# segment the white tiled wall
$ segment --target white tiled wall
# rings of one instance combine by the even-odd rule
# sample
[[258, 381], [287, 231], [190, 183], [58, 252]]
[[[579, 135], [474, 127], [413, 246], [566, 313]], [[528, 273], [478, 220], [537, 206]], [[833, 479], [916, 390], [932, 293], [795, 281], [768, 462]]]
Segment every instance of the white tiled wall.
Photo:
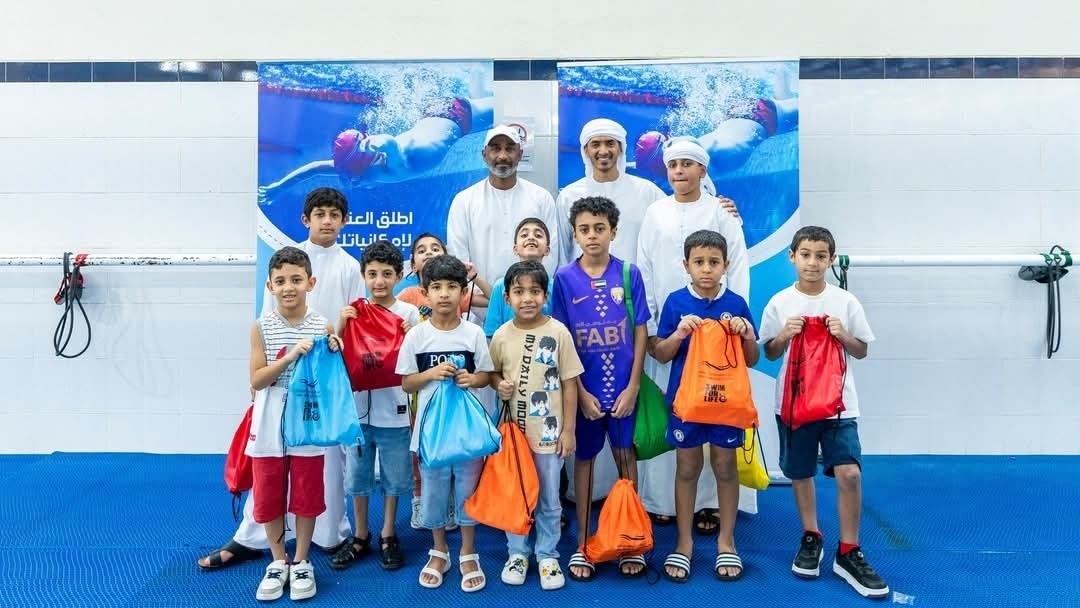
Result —
[[[1080, 98], [1080, 82], [1064, 80], [926, 81], [803, 81], [801, 85], [802, 218], [832, 228], [844, 254], [1039, 252], [1056, 242], [1080, 250], [1080, 117], [1071, 101]], [[57, 254], [65, 250], [127, 253], [172, 251], [250, 253], [254, 242], [256, 87], [250, 83], [0, 84], [0, 210], [6, 239], [0, 254]], [[61, 450], [181, 452], [221, 452], [246, 404], [247, 331], [253, 314], [252, 268], [88, 268], [85, 299], [95, 335], [90, 353], [72, 361], [56, 359], [49, 343], [61, 310], [50, 301], [60, 277], [57, 269], [0, 268], [0, 386], [0, 454]], [[1080, 324], [1071, 304], [1080, 300], [1080, 278], [1067, 277], [1062, 286], [1066, 315], [1062, 349], [1050, 362], [1043, 357], [1044, 287], [1017, 281], [1014, 269], [855, 269], [851, 273], [851, 288], [863, 301], [878, 338], [868, 359], [855, 363], [863, 406], [862, 435], [867, 453], [1077, 453], [1080, 416], [1075, 395], [1080, 369]], [[522, 176], [554, 191], [556, 184], [556, 89], [552, 82], [498, 82], [496, 115], [533, 116], [536, 126], [535, 170]]]
[[[1069, 106], [1080, 94], [1080, 82], [1069, 80], [892, 80], [884, 81], [804, 81], [800, 84], [802, 220], [832, 228], [842, 254], [1039, 253], [1058, 243], [1077, 251], [1080, 243], [1080, 126]], [[861, 426], [864, 449], [872, 453], [1077, 453], [1080, 412], [1076, 395], [1080, 373], [1080, 322], [1069, 312], [1080, 299], [1080, 284], [1070, 276], [1061, 284], [1065, 310], [1062, 347], [1052, 360], [1045, 359], [1046, 287], [1017, 280], [1015, 268], [853, 268], [849, 288], [861, 298], [878, 339], [868, 359], [855, 363], [863, 415]]]

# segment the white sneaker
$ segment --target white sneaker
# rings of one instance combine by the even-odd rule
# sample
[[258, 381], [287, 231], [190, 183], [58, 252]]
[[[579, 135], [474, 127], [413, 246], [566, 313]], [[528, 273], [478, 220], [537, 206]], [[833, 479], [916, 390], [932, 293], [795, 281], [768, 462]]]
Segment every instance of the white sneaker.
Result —
[[290, 566], [283, 560], [275, 560], [269, 564], [266, 568], [265, 574], [257, 589], [256, 599], [262, 601], [270, 601], [278, 599], [283, 595], [283, 591], [290, 574]]
[[292, 565], [289, 577], [290, 597], [293, 600], [301, 600], [313, 597], [316, 593], [316, 584], [312, 565], [309, 560], [304, 560]]
[[565, 583], [565, 578], [557, 559], [553, 558], [544, 558], [538, 563], [538, 567], [540, 576], [540, 583], [542, 590], [555, 590], [564, 587]]
[[510, 555], [501, 572], [501, 579], [503, 583], [510, 585], [523, 585], [526, 579], [529, 564], [527, 556], [519, 554]]
[[414, 529], [423, 529], [421, 517], [421, 500], [419, 496], [413, 496], [411, 500], [411, 513], [410, 526]]

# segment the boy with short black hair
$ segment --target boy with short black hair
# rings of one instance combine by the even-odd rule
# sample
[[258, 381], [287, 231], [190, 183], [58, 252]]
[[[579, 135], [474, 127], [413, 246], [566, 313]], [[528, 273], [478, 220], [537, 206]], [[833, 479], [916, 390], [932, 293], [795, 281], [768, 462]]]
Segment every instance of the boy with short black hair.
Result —
[[[750, 268], [748, 252], [740, 221], [727, 212], [718, 198], [709, 194], [702, 185], [708, 175], [709, 155], [695, 139], [688, 137], [674, 137], [663, 149], [663, 159], [673, 194], [651, 204], [646, 211], [638, 241], [637, 262], [641, 270], [654, 320], [659, 318], [667, 296], [686, 285], [683, 267], [685, 239], [693, 232], [704, 229], [718, 231], [725, 239], [727, 244], [726, 257], [728, 268], [723, 279], [725, 288], [750, 301]], [[639, 470], [641, 476], [640, 495], [646, 510], [654, 515], [654, 521], [661, 522], [675, 512], [670, 489], [674, 475], [676, 454], [666, 453], [640, 463]], [[704, 474], [698, 487], [695, 521], [695, 532], [702, 535], [716, 534], [719, 527], [715, 517], [718, 505], [717, 499], [713, 497], [714, 480], [711, 475]], [[660, 386], [667, 385], [669, 368], [653, 360], [647, 360], [645, 371]], [[655, 334], [656, 323], [650, 323], [649, 334]], [[748, 498], [756, 501], [756, 495], [750, 494]]]
[[835, 477], [837, 483], [840, 538], [832, 570], [864, 597], [885, 598], [889, 591], [887, 584], [867, 562], [859, 545], [859, 529], [861, 509], [861, 447], [857, 430], [859, 408], [853, 369], [847, 366], [842, 388], [843, 411], [837, 416], [791, 429], [781, 421], [789, 343], [804, 330], [806, 316], [826, 315], [825, 323], [831, 336], [839, 341], [847, 355], [862, 360], [868, 353], [868, 343], [875, 339], [859, 300], [852, 294], [826, 282], [825, 277], [835, 257], [835, 240], [826, 228], [807, 226], [797, 230], [788, 255], [797, 270], [798, 282], [773, 296], [763, 311], [760, 338], [769, 361], [784, 356], [776, 384], [776, 416], [780, 445], [780, 468], [791, 481], [803, 528], [801, 545], [792, 565], [793, 574], [802, 578], [817, 578], [824, 553], [822, 536], [818, 526], [814, 481], [820, 449], [825, 476]]
[[[400, 496], [411, 496], [413, 483], [411, 454], [409, 450], [410, 434], [409, 396], [398, 386], [360, 392], [356, 401], [357, 411], [365, 441], [363, 449], [346, 449], [346, 493], [352, 497], [356, 524], [354, 537], [331, 558], [331, 567], [342, 570], [370, 551], [371, 535], [368, 526], [369, 497], [374, 491], [375, 456], [378, 452], [381, 484], [384, 500], [384, 519], [378, 543], [382, 568], [395, 571], [404, 565], [404, 557], [393, 525]], [[399, 317], [405, 333], [421, 322], [417, 307], [394, 298], [393, 289], [402, 276], [404, 260], [401, 251], [385, 239], [365, 247], [360, 261], [370, 303], [385, 308]], [[343, 331], [346, 321], [357, 317], [357, 309], [350, 304], [340, 311], [339, 331]]]
[[[408, 332], [400, 350], [396, 372], [403, 376], [402, 389], [418, 394], [417, 424], [409, 448], [415, 452], [419, 449], [420, 430], [426, 408], [440, 381], [454, 377], [459, 387], [476, 389], [487, 385], [493, 367], [483, 330], [475, 324], [463, 322], [458, 312], [467, 284], [466, 265], [453, 256], [441, 255], [426, 261], [422, 275], [422, 290], [432, 309], [430, 318]], [[461, 529], [462, 546], [459, 558], [463, 591], [474, 592], [484, 588], [486, 580], [475, 549], [475, 521], [468, 517], [463, 506], [476, 487], [483, 464], [481, 457], [450, 466], [432, 468], [421, 461], [421, 517], [423, 526], [432, 530], [434, 547], [428, 552], [430, 559], [421, 571], [418, 583], [425, 588], [439, 588], [451, 565], [446, 535], [451, 487], [455, 501], [457, 523]], [[465, 361], [465, 368], [458, 369], [448, 359], [453, 355], [461, 355]]]
[[[521, 261], [535, 261], [542, 262], [545, 257], [550, 254], [550, 235], [548, 226], [541, 219], [530, 217], [522, 220], [516, 228], [513, 250]], [[485, 334], [490, 339], [498, 328], [514, 318], [514, 313], [505, 296], [505, 280], [491, 286], [490, 300], [484, 323]], [[546, 315], [550, 313], [550, 304], [545, 300], [543, 312]], [[551, 288], [550, 283], [545, 291], [550, 292]]]
[[[582, 255], [556, 272], [552, 297], [552, 316], [569, 328], [585, 371], [578, 379], [578, 403], [576, 426], [577, 451], [574, 470], [579, 537], [578, 546], [583, 547], [593, 489], [591, 481], [593, 461], [608, 438], [620, 477], [637, 482], [637, 467], [633, 444], [635, 411], [646, 346], [646, 324], [650, 318], [643, 281], [637, 267], [610, 254], [611, 243], [617, 232], [620, 211], [611, 200], [603, 197], [585, 197], [571, 205], [569, 220]], [[579, 551], [572, 555], [568, 564], [571, 578], [584, 581], [595, 578], [595, 566]], [[626, 577], [644, 576], [646, 563], [642, 556], [627, 556], [619, 561], [620, 573]], [[625, 300], [631, 297], [636, 317], [630, 320]], [[624, 266], [628, 272], [630, 294], [624, 286]]]
[[[714, 574], [722, 581], [735, 581], [742, 577], [744, 567], [734, 545], [734, 531], [739, 499], [739, 484], [735, 450], [743, 445], [745, 429], [719, 424], [707, 424], [684, 421], [672, 412], [669, 417], [667, 441], [676, 448], [675, 504], [678, 538], [675, 550], [665, 560], [664, 576], [675, 583], [689, 580], [693, 544], [692, 531], [698, 481], [703, 468], [704, 445], [708, 444], [718, 500], [719, 529]], [[672, 362], [665, 400], [672, 406], [681, 383], [689, 347], [689, 338], [705, 319], [727, 320], [741, 342], [747, 366], [754, 366], [759, 357], [751, 312], [744, 299], [725, 287], [722, 280], [727, 269], [727, 243], [723, 236], [713, 230], [699, 230], [688, 236], [684, 244], [684, 267], [691, 280], [690, 284], [666, 296], [656, 335], [649, 339], [651, 354], [660, 363]]]
[[[306, 305], [306, 297], [315, 284], [308, 255], [294, 247], [284, 247], [270, 258], [267, 286], [276, 301], [276, 310], [267, 311], [253, 326], [251, 331], [250, 384], [256, 392], [250, 434], [245, 453], [252, 458], [254, 520], [263, 525], [274, 557], [257, 589], [256, 599], [266, 601], [278, 599], [288, 584], [292, 600], [308, 599], [316, 594], [314, 574], [308, 555], [317, 516], [325, 510], [323, 480], [324, 448], [313, 446], [285, 447], [283, 440], [285, 394], [297, 360], [313, 348], [315, 337], [330, 335], [330, 349], [339, 350], [340, 344], [326, 318]], [[294, 514], [296, 522], [296, 548], [291, 565], [285, 549], [284, 537], [286, 498], [288, 511]]]
[[[364, 295], [360, 264], [336, 243], [348, 214], [348, 200], [339, 190], [326, 187], [314, 189], [306, 196], [301, 219], [309, 231], [309, 239], [295, 246], [308, 255], [314, 287], [307, 298], [307, 306], [329, 318], [346, 305]], [[326, 448], [324, 456], [324, 486], [326, 510], [317, 518], [313, 541], [333, 556], [352, 536], [346, 513], [344, 490], [345, 453], [341, 447]], [[243, 509], [243, 519], [231, 539], [224, 546], [199, 559], [198, 566], [206, 570], [226, 567], [262, 556], [262, 549], [269, 546], [262, 526], [254, 521], [252, 515], [254, 499], [250, 492]], [[273, 310], [276, 302], [268, 288], [263, 294], [262, 313]], [[291, 536], [293, 526], [289, 523], [287, 534]]]
[[[536, 545], [535, 549], [542, 590], [560, 589], [566, 582], [558, 561], [561, 508], [559, 490], [563, 460], [574, 451], [577, 404], [577, 378], [583, 370], [568, 330], [563, 324], [543, 313], [547, 298], [548, 274], [538, 259], [514, 263], [504, 277], [504, 297], [514, 311], [514, 318], [501, 326], [492, 337], [490, 349], [496, 371], [492, 374], [491, 383], [503, 401], [509, 402], [509, 413], [528, 439], [539, 481], [539, 500], [535, 514]], [[509, 585], [523, 585], [528, 571], [530, 550], [528, 536], [507, 533], [508, 556], [500, 580]], [[538, 356], [540, 345], [547, 345], [548, 358], [542, 359]]]

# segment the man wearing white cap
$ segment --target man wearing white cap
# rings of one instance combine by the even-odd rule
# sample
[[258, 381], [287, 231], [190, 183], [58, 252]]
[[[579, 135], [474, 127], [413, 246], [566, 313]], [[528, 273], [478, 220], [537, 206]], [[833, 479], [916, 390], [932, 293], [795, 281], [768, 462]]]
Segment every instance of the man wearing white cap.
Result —
[[[522, 157], [523, 138], [519, 129], [506, 125], [497, 125], [486, 134], [482, 155], [489, 169], [488, 177], [458, 193], [453, 200], [449, 210], [447, 226], [447, 252], [475, 266], [480, 277], [490, 283], [501, 281], [508, 267], [519, 260], [513, 251], [516, 228], [523, 219], [531, 217], [541, 218], [548, 226], [551, 233], [550, 247], [557, 252], [559, 247], [558, 234], [554, 229], [558, 222], [555, 201], [547, 190], [517, 176], [517, 167]], [[553, 274], [558, 263], [551, 255], [543, 261], [548, 273]]]
[[[683, 265], [684, 241], [693, 232], [704, 229], [718, 231], [727, 241], [729, 266], [721, 288], [731, 290], [749, 302], [750, 277], [748, 253], [740, 221], [725, 211], [719, 199], [703, 191], [702, 185], [710, 160], [708, 153], [694, 138], [678, 137], [668, 141], [663, 153], [669, 182], [675, 194], [653, 202], [645, 212], [642, 223], [650, 228], [639, 235], [637, 262], [645, 284], [648, 304], [654, 319], [658, 319], [667, 298], [671, 293], [686, 286], [688, 279]], [[675, 467], [674, 452], [669, 452], [639, 464], [639, 492], [646, 510], [653, 514], [667, 516], [675, 514], [673, 486]], [[717, 507], [716, 484], [707, 466], [698, 487], [695, 522], [696, 531], [705, 534], [714, 533], [718, 527], [712, 516]], [[668, 386], [670, 364], [661, 364], [647, 356], [645, 371], [660, 387]], [[756, 495], [747, 491], [740, 496], [740, 509], [756, 510]], [[648, 328], [650, 336], [656, 336], [657, 324], [651, 320]]]
[[585, 167], [585, 176], [562, 189], [557, 200], [559, 218], [558, 229], [561, 245], [559, 249], [553, 248], [560, 256], [560, 265], [568, 263], [582, 254], [572, 236], [572, 228], [568, 221], [570, 209], [574, 202], [584, 197], [599, 196], [614, 201], [620, 212], [618, 235], [612, 243], [610, 253], [625, 261], [636, 263], [637, 241], [645, 211], [649, 204], [663, 197], [664, 193], [650, 181], [626, 173], [626, 130], [614, 120], [598, 118], [585, 123], [579, 137], [581, 154]]

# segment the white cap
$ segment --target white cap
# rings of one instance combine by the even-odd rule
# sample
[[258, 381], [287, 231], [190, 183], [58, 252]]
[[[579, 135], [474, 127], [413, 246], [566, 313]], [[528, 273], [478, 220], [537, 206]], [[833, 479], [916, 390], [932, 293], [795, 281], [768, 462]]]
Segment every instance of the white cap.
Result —
[[516, 127], [504, 124], [500, 124], [489, 130], [485, 137], [484, 144], [485, 148], [492, 140], [495, 136], [503, 135], [507, 137], [514, 143], [521, 147], [524, 143], [521, 131]]

